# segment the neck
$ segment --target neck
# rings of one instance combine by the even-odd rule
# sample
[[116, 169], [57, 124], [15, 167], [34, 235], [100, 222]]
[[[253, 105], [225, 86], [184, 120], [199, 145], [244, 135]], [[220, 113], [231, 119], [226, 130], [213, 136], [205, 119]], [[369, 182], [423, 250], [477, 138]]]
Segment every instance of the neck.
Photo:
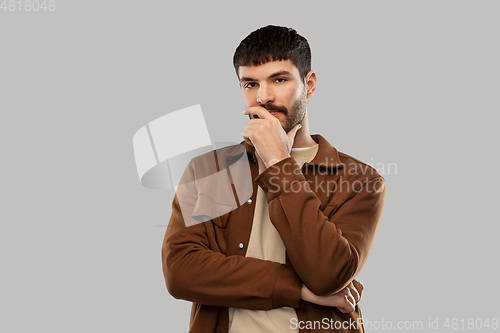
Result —
[[306, 114], [301, 124], [302, 124], [302, 128], [301, 129], [297, 131], [292, 148], [304, 148], [311, 147], [317, 144], [312, 138], [310, 135], [309, 130], [307, 118], [307, 114]]

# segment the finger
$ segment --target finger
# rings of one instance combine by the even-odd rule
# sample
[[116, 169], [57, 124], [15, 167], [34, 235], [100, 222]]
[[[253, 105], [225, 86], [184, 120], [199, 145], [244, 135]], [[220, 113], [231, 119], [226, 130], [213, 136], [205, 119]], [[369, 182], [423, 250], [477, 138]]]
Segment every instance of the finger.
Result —
[[246, 130], [246, 127], [241, 133], [243, 137], [245, 142], [250, 145], [253, 146], [253, 144], [250, 139]]
[[360, 296], [360, 298], [361, 298], [363, 290], [364, 290], [364, 286], [359, 280], [355, 279], [352, 282], [354, 286], [357, 290]]
[[296, 124], [287, 134], [288, 138], [292, 145], [295, 137], [298, 131], [299, 130], [303, 127], [302, 126], [301, 124]]
[[347, 299], [350, 304], [350, 305], [355, 306], [357, 302], [356, 301], [355, 297], [352, 294], [349, 288], [346, 288], [347, 293], [346, 296]]
[[245, 139], [249, 139], [251, 141], [255, 134], [262, 130], [263, 124], [260, 119], [250, 119], [243, 129], [241, 133], [241, 134]]
[[249, 119], [247, 123], [244, 128], [244, 129], [255, 130], [260, 128], [263, 124], [261, 120], [259, 119]]
[[355, 308], [355, 305], [349, 301], [349, 299], [346, 294], [345, 299], [346, 306], [338, 307], [339, 310], [344, 313], [350, 313], [354, 312]]
[[355, 310], [354, 306], [351, 310], [350, 306], [349, 308], [338, 307], [339, 311], [343, 313], [351, 313], [355, 311]]
[[358, 291], [354, 286], [352, 282], [351, 282], [348, 287], [349, 287], [349, 291], [350, 291], [355, 300], [355, 304], [357, 304], [359, 301], [361, 296], [360, 295]]
[[271, 115], [271, 114], [268, 110], [263, 107], [259, 106], [253, 106], [255, 107], [250, 107], [243, 111], [244, 114], [246, 115], [253, 114], [251, 115], [256, 115], [260, 118], [265, 119], [276, 119], [275, 117]]

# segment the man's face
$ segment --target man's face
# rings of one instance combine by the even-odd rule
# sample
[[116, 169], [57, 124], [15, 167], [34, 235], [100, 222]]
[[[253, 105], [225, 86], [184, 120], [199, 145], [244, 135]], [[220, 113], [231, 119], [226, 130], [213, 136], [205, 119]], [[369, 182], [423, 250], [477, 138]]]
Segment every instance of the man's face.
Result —
[[307, 108], [307, 98], [306, 87], [302, 79], [296, 66], [289, 60], [275, 61], [256, 66], [243, 66], [239, 67], [240, 87], [242, 90], [243, 101], [247, 108], [254, 106], [261, 106], [267, 109], [272, 114], [279, 119], [282, 126], [287, 133], [297, 124], [302, 122], [305, 116]]

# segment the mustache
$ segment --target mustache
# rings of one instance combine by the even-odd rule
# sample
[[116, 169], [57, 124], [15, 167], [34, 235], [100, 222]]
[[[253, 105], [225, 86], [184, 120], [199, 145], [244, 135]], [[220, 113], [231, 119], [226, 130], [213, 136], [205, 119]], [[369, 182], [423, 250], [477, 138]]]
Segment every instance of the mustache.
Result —
[[269, 111], [276, 111], [281, 112], [285, 115], [289, 114], [288, 113], [288, 111], [286, 107], [284, 106], [279, 106], [271, 103], [267, 103], [266, 105], [262, 104], [259, 106], [263, 107]]

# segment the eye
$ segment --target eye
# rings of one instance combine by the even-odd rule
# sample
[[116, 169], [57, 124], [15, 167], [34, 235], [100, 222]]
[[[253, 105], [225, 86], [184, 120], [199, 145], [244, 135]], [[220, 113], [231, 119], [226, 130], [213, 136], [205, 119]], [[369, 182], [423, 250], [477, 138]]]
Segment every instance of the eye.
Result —
[[275, 82], [280, 83], [282, 83], [286, 81], [286, 79], [282, 78], [277, 78], [275, 81]]
[[245, 90], [246, 89], [249, 89], [255, 87], [256, 85], [256, 83], [255, 82], [251, 82], [244, 85]]

